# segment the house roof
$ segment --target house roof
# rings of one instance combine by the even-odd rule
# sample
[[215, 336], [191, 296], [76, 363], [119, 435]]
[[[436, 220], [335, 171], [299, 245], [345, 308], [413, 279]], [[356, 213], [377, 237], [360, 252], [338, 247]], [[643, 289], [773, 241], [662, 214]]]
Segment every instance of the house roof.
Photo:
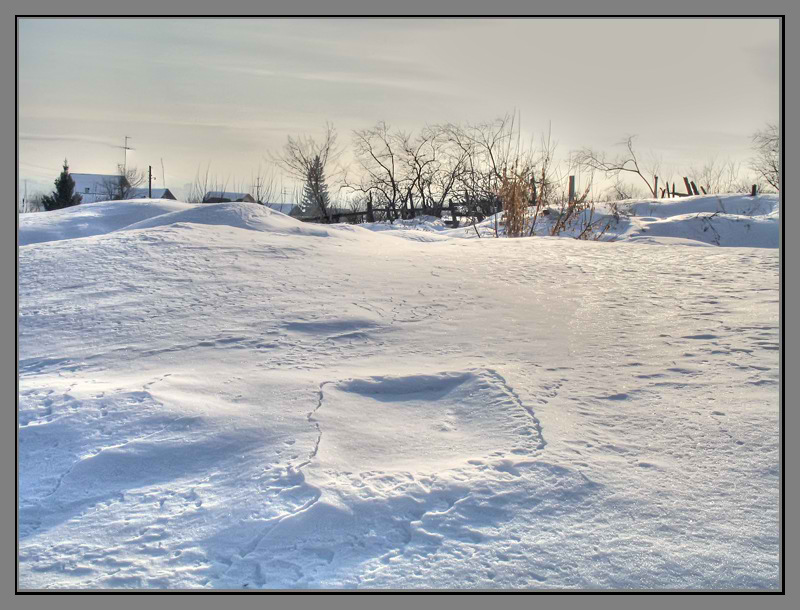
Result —
[[210, 191], [205, 194], [204, 199], [212, 198], [229, 199], [233, 201], [247, 197], [253, 197], [248, 193], [243, 193], [220, 191]]
[[108, 180], [119, 180], [120, 176], [117, 174], [106, 175], [102, 174], [80, 173], [69, 173], [76, 185], [86, 186], [90, 187], [97, 184], [102, 184]]
[[264, 203], [264, 205], [269, 208], [286, 214], [290, 214], [292, 210], [297, 206], [292, 203]]
[[167, 194], [172, 195], [168, 188], [151, 188], [151, 194], [148, 193], [148, 187], [138, 187], [130, 189], [128, 196], [129, 199], [142, 198], [162, 199]]

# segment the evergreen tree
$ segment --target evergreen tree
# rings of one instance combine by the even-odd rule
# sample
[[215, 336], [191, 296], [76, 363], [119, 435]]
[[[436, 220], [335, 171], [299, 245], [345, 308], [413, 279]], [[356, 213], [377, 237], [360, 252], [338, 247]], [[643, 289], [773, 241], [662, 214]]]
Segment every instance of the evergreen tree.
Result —
[[45, 210], [49, 211], [77, 205], [81, 203], [81, 195], [74, 193], [75, 183], [69, 174], [69, 170], [67, 160], [65, 159], [62, 172], [59, 177], [55, 180], [55, 191], [50, 195], [46, 195], [42, 197], [42, 204]]
[[316, 155], [308, 167], [301, 205], [304, 213], [314, 216], [322, 216], [330, 220], [329, 210], [330, 204], [330, 200], [327, 185], [325, 181], [324, 168], [320, 155]]

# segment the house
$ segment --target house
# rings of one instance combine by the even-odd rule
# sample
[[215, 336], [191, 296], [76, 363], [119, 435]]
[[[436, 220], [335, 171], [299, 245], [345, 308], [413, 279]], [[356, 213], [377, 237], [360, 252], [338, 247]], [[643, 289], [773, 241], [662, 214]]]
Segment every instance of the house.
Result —
[[208, 191], [203, 198], [203, 203], [241, 202], [246, 202], [255, 203], [255, 199], [248, 193], [238, 193], [222, 191]]
[[297, 207], [296, 204], [290, 203], [263, 203], [263, 205], [273, 210], [281, 212], [288, 215], [295, 215]]
[[83, 173], [69, 173], [75, 183], [74, 193], [81, 195], [81, 203], [92, 203], [100, 201], [108, 201], [114, 199], [114, 193], [119, 187], [121, 176], [117, 174], [108, 175]]
[[151, 188], [149, 192], [147, 187], [140, 187], [136, 188], [131, 188], [127, 195], [127, 199], [138, 199], [147, 198], [176, 200], [176, 198], [168, 188]]
[[[296, 206], [288, 213], [292, 216], [299, 219], [312, 218], [317, 218], [322, 217], [322, 212], [316, 209], [315, 210], [303, 211], [300, 206]], [[328, 214], [332, 217], [343, 215], [351, 214], [354, 212], [349, 209], [330, 206], [327, 209]]]

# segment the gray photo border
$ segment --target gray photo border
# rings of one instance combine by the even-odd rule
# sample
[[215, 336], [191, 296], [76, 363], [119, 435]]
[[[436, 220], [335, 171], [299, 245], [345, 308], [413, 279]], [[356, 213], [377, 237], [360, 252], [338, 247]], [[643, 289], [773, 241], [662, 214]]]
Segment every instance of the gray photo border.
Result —
[[[785, 595], [763, 594], [627, 594], [592, 592], [526, 594], [495, 592], [487, 596], [476, 592], [439, 594], [411, 592], [381, 594], [367, 593], [271, 594], [259, 595], [188, 593], [170, 595], [163, 593], [134, 593], [116, 594], [94, 593], [16, 594], [16, 498], [8, 491], [3, 502], [2, 553], [2, 603], [5, 608], [94, 608], [201, 607], [216, 608], [230, 604], [240, 607], [340, 607], [345, 608], [426, 607], [526, 608], [545, 601], [547, 607], [674, 608], [703, 606], [708, 608], [797, 607], [800, 599], [789, 577]], [[28, 0], [13, 0], [3, 4], [1, 25], [2, 71], [6, 83], [16, 79], [16, 15], [167, 15], [178, 16], [217, 15], [478, 15], [557, 15], [561, 16], [700, 15], [708, 16], [757, 15], [788, 15], [795, 7], [787, 0], [762, 0], [758, 4], [717, 0], [673, 0], [669, 5], [621, 0], [595, 2], [588, 0], [564, 0], [548, 8], [517, 0], [487, 3], [474, 0], [405, 0], [401, 3], [376, 5], [365, 0], [298, 0], [282, 4], [252, 0], [236, 0], [223, 5], [205, 0], [142, 0], [134, 5], [112, 6], [101, 0]], [[11, 420], [12, 405], [16, 408], [16, 319], [17, 291], [10, 288], [17, 279], [16, 224], [16, 200], [6, 202], [0, 227], [2, 234], [2, 318], [2, 386], [7, 424], [2, 427], [2, 470], [4, 487], [10, 490], [16, 483], [16, 422]], [[3, 87], [2, 150], [2, 184], [16, 184], [16, 128], [16, 87]], [[789, 325], [784, 313], [787, 294], [797, 292], [797, 281], [786, 282], [786, 259], [796, 260], [797, 247], [785, 243], [786, 223], [792, 224], [797, 218], [786, 219], [782, 209], [781, 264], [781, 321], [782, 325], [781, 360], [783, 364], [787, 337], [797, 338], [797, 325]], [[790, 61], [788, 71], [785, 66], [782, 117], [784, 142], [797, 134], [797, 123], [785, 114], [785, 99], [796, 99], [797, 74]], [[797, 477], [787, 465], [797, 463], [797, 447], [783, 445], [784, 469], [792, 480], [788, 486], [784, 480], [783, 508], [797, 506]], [[797, 545], [797, 527], [784, 518], [784, 557], [795, 558]], [[781, 385], [782, 405], [792, 405], [798, 390], [784, 368]], [[796, 57], [797, 41], [785, 35], [785, 57]], [[797, 414], [784, 411], [784, 424], [797, 431]], [[796, 157], [784, 166], [784, 174], [795, 175]]]

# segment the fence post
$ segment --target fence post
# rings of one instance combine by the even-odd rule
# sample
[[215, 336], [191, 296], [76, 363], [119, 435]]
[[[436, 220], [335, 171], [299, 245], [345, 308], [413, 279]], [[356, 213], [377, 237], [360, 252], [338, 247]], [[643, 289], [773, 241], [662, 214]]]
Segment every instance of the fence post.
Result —
[[658, 199], [658, 176], [654, 176], [654, 185], [653, 189], [654, 197]]
[[694, 181], [691, 181], [691, 185], [694, 195], [699, 195], [699, 192], [696, 185], [695, 185]]
[[374, 222], [373, 206], [373, 202], [372, 193], [370, 192], [368, 197], [367, 204], [367, 221], [371, 223]]
[[753, 184], [751, 190], [751, 195], [752, 197], [756, 197], [757, 195], [757, 185], [755, 184]]
[[687, 177], [683, 177], [687, 191], [687, 195], [692, 195], [692, 190], [689, 181]]
[[569, 178], [569, 192], [568, 199], [569, 203], [573, 203], [575, 199], [575, 175], [570, 175]]

